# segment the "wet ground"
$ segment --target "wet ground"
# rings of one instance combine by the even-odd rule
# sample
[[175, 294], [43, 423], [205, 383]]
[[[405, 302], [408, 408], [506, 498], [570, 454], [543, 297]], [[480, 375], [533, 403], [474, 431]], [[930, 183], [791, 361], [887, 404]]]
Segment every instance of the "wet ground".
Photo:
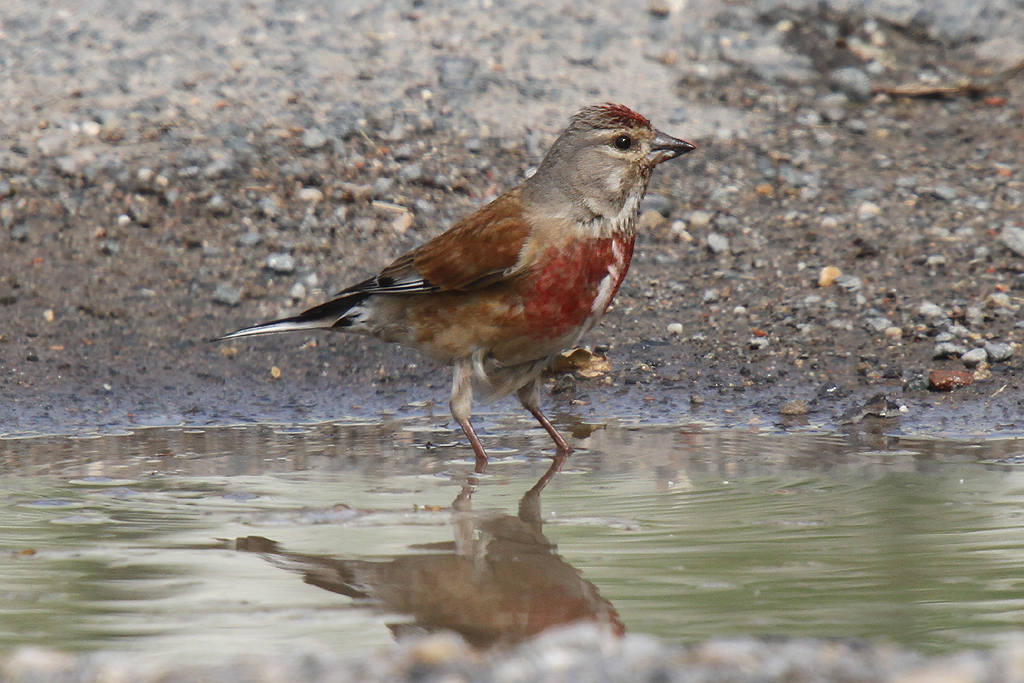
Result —
[[590, 623], [608, 632], [658, 636], [667, 646], [743, 636], [856, 638], [934, 655], [1017, 644], [1024, 607], [1024, 583], [1018, 570], [1024, 555], [1024, 442], [1018, 439], [914, 439], [861, 432], [844, 436], [815, 431], [609, 426], [594, 429], [558, 474], [540, 454], [547, 436], [529, 424], [481, 421], [501, 435], [487, 438], [494, 460], [488, 476], [472, 475], [472, 453], [452, 431], [422, 417], [371, 423], [290, 427], [154, 428], [109, 435], [0, 439], [4, 587], [0, 597], [0, 650], [27, 643], [76, 653], [102, 649], [145, 654], [150, 666], [212, 665], [258, 651], [264, 657], [291, 654], [299, 644], [353, 660], [410, 635], [454, 630], [474, 647], [505, 650], [557, 625]]

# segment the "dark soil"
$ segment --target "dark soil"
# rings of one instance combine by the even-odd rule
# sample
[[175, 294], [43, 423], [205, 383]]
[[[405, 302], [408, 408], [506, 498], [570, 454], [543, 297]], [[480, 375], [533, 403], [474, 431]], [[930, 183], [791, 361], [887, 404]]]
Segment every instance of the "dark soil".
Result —
[[[1024, 260], [1000, 241], [1007, 227], [1020, 227], [1024, 192], [1024, 79], [980, 95], [914, 99], [879, 96], [830, 108], [829, 69], [864, 63], [816, 22], [796, 22], [789, 49], [810, 56], [821, 77], [799, 85], [767, 81], [740, 67], [719, 78], [683, 78], [672, 96], [698, 111], [721, 107], [747, 127], [697, 138], [698, 151], [659, 168], [652, 183], [634, 262], [612, 310], [587, 342], [610, 358], [612, 371], [590, 379], [574, 373], [551, 376], [547, 403], [592, 421], [624, 416], [659, 421], [808, 423], [833, 428], [863, 416], [869, 398], [881, 393], [908, 408], [884, 428], [924, 432], [1020, 432], [1023, 412], [1020, 305], [1024, 299]], [[558, 129], [508, 138], [474, 136], [440, 95], [413, 119], [362, 117], [351, 130], [318, 146], [307, 129], [245, 124], [250, 109], [229, 101], [203, 118], [130, 115], [103, 123], [94, 140], [113, 161], [108, 166], [46, 150], [47, 114], [9, 140], [0, 170], [3, 266], [0, 280], [0, 431], [11, 433], [78, 431], [145, 424], [320, 420], [400, 409], [426, 401], [447, 402], [449, 373], [414, 353], [350, 335], [306, 334], [209, 345], [205, 339], [317, 303], [439, 232], [518, 181]], [[995, 67], [976, 59], [968, 46], [946, 46], [883, 27], [894, 67], [874, 84], [898, 85], [939, 64], [967, 74], [992, 74]], [[967, 349], [989, 342], [1013, 345], [1010, 359], [969, 368], [957, 357], [934, 359], [937, 335], [948, 332]], [[929, 390], [928, 374], [935, 369], [967, 370], [973, 382], [948, 393]], [[274, 252], [294, 256], [294, 273], [275, 272], [265, 265]], [[820, 288], [819, 273], [828, 265], [855, 277]], [[797, 399], [808, 404], [807, 417], [779, 417], [782, 406]], [[684, 120], [653, 122], [675, 136], [691, 137]], [[288, 107], [316, 109], [314, 95], [295, 91]], [[231, 162], [218, 168], [216, 150], [232, 149]], [[941, 316], [921, 315], [925, 301], [939, 306]], [[235, 288], [236, 303], [217, 286]]]

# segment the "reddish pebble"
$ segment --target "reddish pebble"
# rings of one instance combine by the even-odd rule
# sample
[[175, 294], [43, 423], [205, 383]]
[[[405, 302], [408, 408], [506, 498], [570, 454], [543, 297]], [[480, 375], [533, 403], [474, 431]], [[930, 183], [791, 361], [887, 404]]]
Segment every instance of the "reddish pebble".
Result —
[[929, 374], [929, 388], [934, 391], [951, 391], [956, 388], [971, 384], [973, 380], [971, 373], [963, 371], [949, 370], [935, 370]]

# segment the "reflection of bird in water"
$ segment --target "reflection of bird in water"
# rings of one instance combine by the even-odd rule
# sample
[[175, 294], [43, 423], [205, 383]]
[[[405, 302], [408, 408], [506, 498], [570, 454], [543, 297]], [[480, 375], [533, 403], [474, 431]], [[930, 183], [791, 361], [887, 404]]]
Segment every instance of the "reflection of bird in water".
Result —
[[517, 516], [497, 513], [474, 513], [469, 509], [474, 480], [469, 482], [454, 502], [455, 541], [413, 547], [431, 552], [398, 556], [389, 561], [347, 560], [283, 552], [274, 541], [256, 536], [235, 539], [236, 550], [258, 553], [279, 566], [301, 573], [307, 583], [372, 604], [382, 611], [412, 616], [412, 623], [390, 625], [395, 636], [451, 629], [477, 648], [517, 642], [551, 627], [582, 621], [598, 622], [620, 635], [625, 631], [613, 606], [599, 595], [597, 588], [556, 553], [556, 547], [541, 532], [540, 493], [564, 462], [564, 456], [556, 460], [540, 480], [522, 497]]

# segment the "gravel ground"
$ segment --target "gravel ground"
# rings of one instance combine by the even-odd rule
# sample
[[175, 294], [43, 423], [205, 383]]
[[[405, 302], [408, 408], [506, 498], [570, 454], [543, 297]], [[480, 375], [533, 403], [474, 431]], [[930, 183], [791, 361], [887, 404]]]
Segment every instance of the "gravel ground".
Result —
[[[111, 425], [273, 419], [322, 419], [390, 406], [407, 389], [410, 401], [445, 397], [448, 376], [414, 354], [347, 337], [308, 335], [214, 347], [205, 338], [306, 307], [373, 271], [516, 183], [539, 158], [575, 108], [594, 101], [619, 100], [647, 113], [658, 126], [699, 143], [700, 151], [658, 170], [646, 204], [635, 264], [613, 310], [589, 341], [611, 357], [612, 371], [600, 377], [562, 376], [552, 388], [585, 414], [593, 400], [611, 401], [613, 413], [660, 419], [778, 419], [778, 414], [836, 426], [878, 393], [904, 405], [904, 430], [1019, 431], [1024, 250], [1023, 78], [982, 89], [993, 76], [1024, 57], [1024, 12], [1017, 3], [825, 2], [772, 1], [736, 3], [656, 0], [625, 22], [616, 3], [443, 2], [207, 3], [87, 1], [57, 9], [15, 0], [0, 10], [0, 219], [5, 258], [1, 278], [0, 421], [8, 432], [85, 430]], [[904, 84], [938, 87], [966, 80], [976, 87], [974, 94], [912, 99], [877, 93]]]
[[139, 683], [221, 681], [225, 683], [313, 683], [322, 682], [515, 683], [587, 681], [618, 682], [706, 683], [714, 680], [735, 683], [818, 683], [832, 681], [847, 683], [1011, 683], [1024, 680], [1024, 647], [1019, 643], [988, 652], [967, 652], [955, 655], [926, 657], [891, 646], [852, 640], [793, 639], [788, 641], [748, 638], [718, 639], [691, 646], [669, 646], [650, 636], [628, 635], [619, 639], [588, 625], [548, 632], [527, 643], [508, 650], [483, 653], [470, 648], [456, 636], [436, 635], [412, 639], [393, 648], [388, 657], [369, 657], [347, 662], [330, 653], [302, 651], [276, 658], [256, 656], [214, 667], [154, 665], [127, 654], [101, 653], [75, 656], [28, 648], [0, 661], [0, 679], [14, 683], [90, 683], [126, 679]]
[[[1024, 59], [1024, 7], [1011, 0], [946, 1], [658, 0], [633, 8], [611, 1], [546, 3], [523, 0], [279, 1], [84, 0], [73, 5], [6, 0], [0, 12], [0, 362], [0, 433], [71, 432], [149, 424], [331, 419], [447, 397], [448, 375], [414, 353], [356, 338], [313, 334], [208, 346], [206, 338], [309, 306], [375, 270], [516, 183], [535, 164], [573, 111], [594, 101], [618, 101], [637, 108], [667, 132], [698, 142], [700, 150], [658, 170], [646, 202], [634, 265], [614, 307], [588, 342], [611, 360], [611, 371], [565, 373], [549, 380], [555, 402], [583, 416], [840, 426], [869, 414], [894, 417], [885, 428], [930, 433], [1020, 433], [1024, 324], [1024, 76], [1000, 82], [998, 75]], [[910, 84], [931, 97], [884, 94]], [[671, 651], [683, 659], [700, 650]]]
[[[660, 128], [698, 142], [700, 151], [659, 169], [652, 185], [632, 272], [605, 323], [588, 341], [610, 357], [613, 370], [597, 378], [562, 376], [552, 388], [578, 411], [662, 419], [750, 420], [802, 419], [835, 426], [880, 393], [905, 406], [903, 430], [1019, 431], [1024, 250], [1024, 139], [1021, 134], [1024, 77], [984, 90], [991, 77], [1024, 57], [1024, 10], [1012, 2], [740, 2], [656, 0], [625, 22], [617, 3], [382, 1], [208, 3], [87, 1], [61, 8], [13, 0], [0, 9], [0, 232], [5, 258], [1, 275], [0, 422], [9, 433], [76, 431], [129, 424], [324, 419], [394, 406], [396, 392], [413, 401], [446, 397], [447, 374], [415, 354], [348, 337], [309, 335], [214, 347], [202, 339], [311, 305], [376, 269], [516, 183], [540, 157], [574, 109], [594, 101], [618, 100], [645, 112]], [[973, 96], [896, 98], [877, 91], [906, 84], [939, 87], [972, 78]]]

